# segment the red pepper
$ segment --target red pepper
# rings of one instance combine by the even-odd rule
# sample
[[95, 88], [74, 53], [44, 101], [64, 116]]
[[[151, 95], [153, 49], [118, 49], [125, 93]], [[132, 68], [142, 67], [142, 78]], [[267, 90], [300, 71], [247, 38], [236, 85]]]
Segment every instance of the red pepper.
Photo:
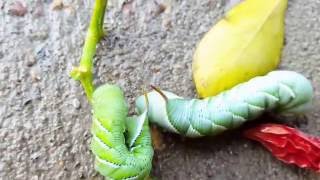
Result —
[[311, 136], [304, 133], [298, 130], [284, 125], [276, 124], [262, 124], [257, 127], [247, 130], [246, 130], [244, 134], [247, 138], [258, 141], [264, 145], [275, 157], [284, 162], [290, 164], [294, 164], [302, 168], [311, 169], [315, 171], [320, 172], [320, 138]]

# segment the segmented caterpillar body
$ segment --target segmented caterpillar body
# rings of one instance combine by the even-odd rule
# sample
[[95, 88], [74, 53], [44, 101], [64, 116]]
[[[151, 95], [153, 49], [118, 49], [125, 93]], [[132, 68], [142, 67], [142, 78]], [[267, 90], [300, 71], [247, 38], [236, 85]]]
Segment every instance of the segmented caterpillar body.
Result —
[[94, 6], [89, 28], [83, 50], [83, 52], [79, 66], [74, 68], [70, 73], [73, 78], [80, 81], [86, 93], [88, 100], [92, 105], [93, 109], [93, 119], [91, 131], [93, 136], [91, 142], [91, 149], [95, 157], [95, 167], [97, 171], [108, 179], [117, 180], [145, 179], [149, 175], [152, 165], [153, 150], [151, 140], [151, 136], [149, 130], [147, 114], [147, 108], [142, 112], [140, 116], [134, 117], [127, 117], [128, 111], [123, 92], [118, 86], [106, 84], [96, 89], [93, 82], [93, 58], [95, 54], [97, 44], [103, 36], [103, 22], [107, 0], [96, 0]]
[[91, 143], [91, 149], [95, 156], [95, 167], [102, 175], [109, 179], [142, 179], [150, 174], [153, 151], [149, 129], [147, 115], [147, 111], [144, 111], [139, 117], [127, 117], [128, 110], [123, 93], [120, 88], [114, 85], [106, 84], [96, 89], [93, 94], [92, 104], [93, 108], [93, 120], [91, 132], [93, 136]]
[[[311, 84], [306, 78], [299, 74], [291, 71], [273, 71], [265, 76], [257, 77], [245, 83], [240, 84], [231, 89], [221, 93], [219, 95], [201, 100], [197, 99], [188, 100], [166, 91], [153, 91], [148, 93], [149, 105], [149, 111], [148, 115], [150, 121], [169, 131], [181, 134], [190, 137], [197, 137], [211, 135], [215, 135], [230, 129], [237, 128], [245, 122], [254, 119], [266, 111], [273, 111], [289, 113], [301, 113], [309, 109], [312, 101], [313, 92]], [[139, 97], [136, 101], [137, 111], [142, 112], [147, 107], [143, 100], [143, 97]]]

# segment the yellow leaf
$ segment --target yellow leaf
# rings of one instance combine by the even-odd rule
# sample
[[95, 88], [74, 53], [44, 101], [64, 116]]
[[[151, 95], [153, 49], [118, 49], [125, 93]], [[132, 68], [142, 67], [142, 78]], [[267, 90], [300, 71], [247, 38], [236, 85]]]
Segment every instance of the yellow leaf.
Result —
[[217, 23], [203, 38], [198, 45], [194, 55], [193, 66], [193, 77], [198, 93], [200, 97], [206, 97], [215, 95], [240, 83], [259, 75], [263, 75], [277, 68], [280, 61], [284, 38], [284, 25], [285, 13], [287, 6], [287, 0], [245, 0], [229, 11], [224, 18]]

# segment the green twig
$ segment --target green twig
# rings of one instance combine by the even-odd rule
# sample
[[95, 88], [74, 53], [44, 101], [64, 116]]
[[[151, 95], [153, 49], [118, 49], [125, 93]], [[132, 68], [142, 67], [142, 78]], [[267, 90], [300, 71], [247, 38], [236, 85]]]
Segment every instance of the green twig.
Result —
[[86, 37], [84, 46], [80, 63], [80, 65], [72, 70], [70, 74], [72, 78], [73, 78], [80, 81], [83, 87], [89, 101], [91, 102], [94, 89], [93, 78], [93, 59], [95, 55], [96, 51], [96, 47], [99, 42], [104, 35], [103, 28], [103, 24], [105, 11], [107, 3], [107, 0], [96, 0], [94, 5], [93, 12], [90, 22], [89, 28]]

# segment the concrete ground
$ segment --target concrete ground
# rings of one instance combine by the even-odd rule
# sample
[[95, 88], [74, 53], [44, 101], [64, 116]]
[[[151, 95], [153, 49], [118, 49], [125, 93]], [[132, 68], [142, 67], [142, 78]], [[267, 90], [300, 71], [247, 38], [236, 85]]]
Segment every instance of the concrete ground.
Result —
[[[25, 0], [26, 9], [19, 7], [14, 10], [12, 4], [15, 0], [0, 0], [0, 180], [19, 179], [103, 179], [93, 170], [93, 157], [88, 147], [91, 136], [89, 130], [91, 121], [90, 107], [79, 84], [71, 79], [68, 74], [71, 69], [79, 60], [93, 1], [85, 0], [63, 0], [64, 6], [53, 9], [51, 0]], [[192, 55], [196, 44], [202, 36], [224, 13], [227, 0], [133, 0], [122, 6], [123, 0], [110, 0], [110, 5], [105, 21], [109, 34], [99, 47], [95, 62], [96, 80], [97, 85], [106, 82], [116, 83], [123, 88], [133, 111], [133, 99], [142, 92], [143, 88], [151, 83], [184, 96], [195, 97], [195, 91], [191, 76], [191, 67]], [[269, 180], [307, 180], [320, 179], [317, 174], [284, 164], [274, 158], [258, 144], [240, 137], [241, 130], [215, 138], [207, 138], [192, 140], [169, 134], [162, 134], [164, 148], [156, 150], [152, 174], [155, 179], [187, 179], [246, 180], [250, 179]], [[283, 121], [308, 133], [320, 136], [320, 100], [320, 0], [290, 0], [286, 21], [286, 41], [281, 68], [299, 71], [311, 80], [315, 89], [314, 109], [303, 118], [287, 118]]]

